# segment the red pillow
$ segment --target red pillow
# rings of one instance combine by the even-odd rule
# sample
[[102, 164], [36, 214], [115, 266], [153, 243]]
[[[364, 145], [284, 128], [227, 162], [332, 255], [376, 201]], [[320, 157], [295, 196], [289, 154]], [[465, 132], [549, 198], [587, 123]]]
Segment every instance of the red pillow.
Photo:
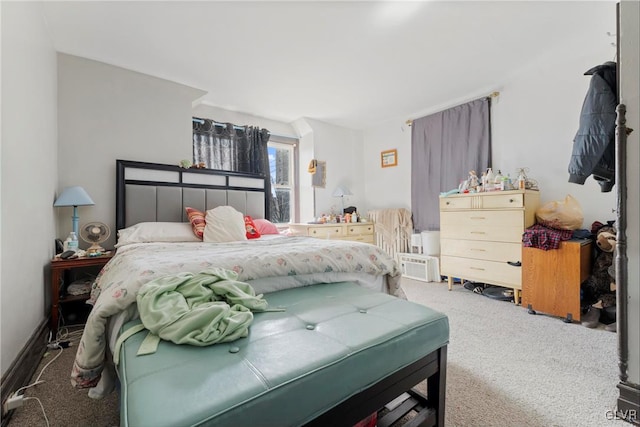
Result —
[[245, 222], [246, 234], [247, 239], [253, 239], [261, 237], [261, 235], [258, 230], [253, 220], [250, 216], [245, 216], [244, 218]]
[[205, 214], [199, 210], [189, 207], [185, 207], [186, 212], [189, 220], [192, 226], [193, 231], [195, 235], [201, 239], [203, 238], [203, 235], [206, 224], [205, 219]]
[[274, 234], [280, 234], [278, 229], [277, 226], [268, 220], [264, 219], [254, 219], [254, 222], [257, 227], [257, 229], [261, 235]]

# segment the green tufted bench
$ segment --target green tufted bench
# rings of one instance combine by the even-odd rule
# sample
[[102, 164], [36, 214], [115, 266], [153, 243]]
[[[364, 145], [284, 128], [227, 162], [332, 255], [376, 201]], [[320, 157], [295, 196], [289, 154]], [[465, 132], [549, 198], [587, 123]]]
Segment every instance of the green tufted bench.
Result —
[[[147, 332], [137, 333], [125, 341], [121, 349], [118, 369], [121, 383], [121, 427], [160, 426], [293, 426], [306, 425], [329, 426], [350, 426], [374, 412], [424, 379], [428, 379], [426, 396], [413, 391], [411, 400], [420, 411], [415, 418], [424, 425], [444, 425], [444, 403], [446, 376], [446, 350], [449, 337], [448, 319], [445, 315], [423, 306], [384, 294], [370, 291], [348, 281], [284, 290], [264, 295], [271, 307], [285, 308], [283, 312], [256, 313], [248, 337], [229, 343], [200, 347], [161, 342], [156, 353], [143, 356], [135, 355]], [[131, 321], [123, 327], [123, 332], [140, 321]], [[381, 419], [377, 425], [384, 425], [390, 421]], [[396, 410], [393, 417], [403, 416]]]

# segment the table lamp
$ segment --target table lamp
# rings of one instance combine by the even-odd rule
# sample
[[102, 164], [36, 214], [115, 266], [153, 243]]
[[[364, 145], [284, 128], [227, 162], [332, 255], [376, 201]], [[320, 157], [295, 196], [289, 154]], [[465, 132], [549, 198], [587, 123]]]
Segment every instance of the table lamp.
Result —
[[340, 197], [341, 199], [341, 204], [342, 208], [340, 212], [341, 215], [344, 214], [344, 196], [352, 195], [352, 194], [349, 189], [343, 186], [338, 186], [334, 191], [332, 194], [333, 197]]
[[86, 191], [80, 186], [66, 187], [54, 203], [54, 207], [58, 207], [73, 206], [72, 227], [74, 232], [78, 237], [78, 224], [79, 218], [77, 212], [77, 207], [80, 206], [93, 205], [95, 204]]

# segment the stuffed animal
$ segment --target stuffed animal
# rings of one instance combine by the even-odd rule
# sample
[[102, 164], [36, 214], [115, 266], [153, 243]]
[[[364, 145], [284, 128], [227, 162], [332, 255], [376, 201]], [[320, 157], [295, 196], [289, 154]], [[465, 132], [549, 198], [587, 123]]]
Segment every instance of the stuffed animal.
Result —
[[[588, 311], [582, 317], [582, 325], [592, 328], [598, 326], [603, 315], [601, 311], [616, 306], [616, 299], [615, 284], [610, 271], [613, 264], [613, 254], [616, 243], [616, 229], [611, 225], [604, 225], [597, 230], [596, 235], [597, 255], [593, 263], [591, 274], [581, 285], [583, 307], [587, 307]], [[615, 332], [615, 323], [612, 328]]]

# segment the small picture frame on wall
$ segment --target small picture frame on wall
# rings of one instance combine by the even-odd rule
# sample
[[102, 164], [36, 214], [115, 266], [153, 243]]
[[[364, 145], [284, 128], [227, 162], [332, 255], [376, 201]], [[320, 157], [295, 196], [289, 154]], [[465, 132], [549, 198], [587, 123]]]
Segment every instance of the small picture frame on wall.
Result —
[[397, 166], [397, 149], [393, 149], [389, 150], [386, 150], [381, 152], [381, 167], [383, 168], [388, 167]]

